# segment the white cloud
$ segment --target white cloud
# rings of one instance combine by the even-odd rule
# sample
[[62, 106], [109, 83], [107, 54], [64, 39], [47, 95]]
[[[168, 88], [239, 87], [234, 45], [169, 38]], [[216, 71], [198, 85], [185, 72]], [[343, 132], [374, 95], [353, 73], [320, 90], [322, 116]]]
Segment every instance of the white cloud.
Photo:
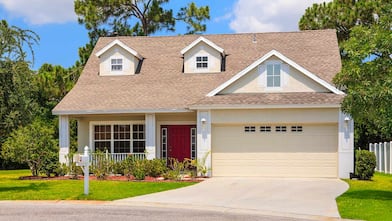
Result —
[[255, 0], [238, 0], [234, 6], [234, 16], [230, 23], [230, 28], [236, 32], [269, 32], [292, 31], [298, 30], [298, 23], [306, 8], [310, 6], [314, 3], [328, 2], [332, 0]]
[[26, 22], [30, 24], [37, 25], [53, 23], [60, 23], [73, 22], [77, 20], [77, 16], [74, 12], [74, 0], [0, 0], [0, 5], [2, 5], [11, 17], [22, 17]]

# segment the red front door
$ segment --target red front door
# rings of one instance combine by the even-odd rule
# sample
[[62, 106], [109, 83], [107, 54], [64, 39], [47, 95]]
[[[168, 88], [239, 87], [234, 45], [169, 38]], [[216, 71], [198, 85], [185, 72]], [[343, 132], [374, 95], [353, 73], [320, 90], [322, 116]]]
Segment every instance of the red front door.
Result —
[[192, 128], [196, 127], [192, 125], [168, 125], [166, 126], [162, 126], [162, 128], [166, 128], [167, 132], [167, 157], [170, 158], [175, 158], [179, 160], [179, 161], [183, 161], [185, 157], [186, 158], [191, 158], [191, 138]]

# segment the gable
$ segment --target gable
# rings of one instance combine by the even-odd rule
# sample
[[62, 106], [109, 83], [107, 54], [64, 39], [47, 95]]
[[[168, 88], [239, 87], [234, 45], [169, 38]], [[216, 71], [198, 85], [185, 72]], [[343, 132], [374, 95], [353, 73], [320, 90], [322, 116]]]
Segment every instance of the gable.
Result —
[[[306, 92], [310, 91], [319, 92], [324, 92], [328, 91], [337, 94], [345, 94], [336, 88], [335, 87], [299, 65], [276, 50], [272, 50], [256, 61], [213, 90], [206, 96], [213, 96], [218, 94], [233, 93], [238, 93], [271, 92]], [[269, 63], [278, 64], [281, 71], [280, 81], [278, 84], [271, 87], [267, 85], [269, 81], [266, 76]], [[290, 85], [289, 83], [291, 79], [292, 83]]]
[[[136, 73], [137, 65], [138, 67], [139, 62], [138, 58], [133, 55], [123, 48], [118, 45], [114, 45], [103, 53], [99, 58], [99, 75], [102, 76], [109, 76], [128, 75], [132, 75]], [[115, 65], [112, 60], [114, 59], [119, 60], [120, 58], [121, 62], [121, 69], [117, 70], [113, 70], [112, 66]]]
[[[184, 73], [212, 73], [221, 72], [221, 68], [222, 56], [220, 52], [219, 52], [209, 45], [203, 42], [199, 42], [187, 51], [184, 55]], [[207, 68], [198, 68], [197, 65], [197, 57], [207, 57]]]
[[[308, 77], [296, 69], [285, 62], [276, 57], [277, 56], [272, 56], [251, 70], [245, 75], [229, 86], [220, 92], [219, 94], [244, 93], [257, 93], [280, 92], [286, 93], [289, 92], [329, 92], [329, 90], [313, 80]], [[277, 88], [269, 88], [267, 85], [267, 76], [266, 65], [269, 64], [280, 64], [281, 68], [281, 86]]]

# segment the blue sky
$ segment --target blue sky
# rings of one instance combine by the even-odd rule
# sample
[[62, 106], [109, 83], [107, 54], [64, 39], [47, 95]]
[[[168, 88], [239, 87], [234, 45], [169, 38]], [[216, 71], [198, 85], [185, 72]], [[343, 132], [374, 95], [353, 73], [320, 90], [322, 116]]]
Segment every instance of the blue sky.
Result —
[[[32, 69], [37, 69], [44, 63], [58, 64], [67, 67], [72, 66], [78, 58], [78, 48], [85, 45], [88, 41], [87, 31], [85, 30], [84, 26], [77, 23], [77, 17], [73, 9], [73, 0], [0, 0], [0, 19], [5, 19], [10, 25], [14, 25], [24, 29], [29, 29], [37, 33], [41, 37], [39, 45], [34, 47], [35, 55], [35, 62]], [[198, 6], [205, 5], [209, 5], [211, 18], [207, 23], [207, 34], [241, 33], [246, 32], [267, 32], [294, 31], [298, 30], [297, 26], [300, 16], [304, 13], [305, 9], [315, 3], [323, 2], [325, 0], [210, 0], [194, 0]], [[172, 0], [165, 7], [173, 9], [175, 13], [181, 7], [186, 5], [192, 1], [184, 0]], [[180, 34], [185, 32], [185, 26], [179, 24], [176, 32], [163, 32], [157, 33], [154, 35], [173, 35]]]

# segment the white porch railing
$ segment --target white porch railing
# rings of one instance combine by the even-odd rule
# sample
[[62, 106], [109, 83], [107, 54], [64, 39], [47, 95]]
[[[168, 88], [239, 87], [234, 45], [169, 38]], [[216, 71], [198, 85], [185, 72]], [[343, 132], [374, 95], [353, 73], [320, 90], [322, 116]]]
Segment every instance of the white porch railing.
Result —
[[369, 150], [374, 153], [375, 153], [377, 163], [376, 166], [376, 171], [384, 173], [392, 174], [392, 142], [383, 142], [385, 143], [379, 142], [381, 143], [373, 143], [369, 144]]
[[94, 166], [100, 159], [99, 158], [105, 157], [105, 158], [113, 161], [114, 162], [120, 162], [124, 160], [129, 157], [132, 157], [136, 159], [141, 160], [146, 158], [145, 153], [106, 153], [100, 154], [92, 153], [90, 156], [90, 163], [91, 161]]

